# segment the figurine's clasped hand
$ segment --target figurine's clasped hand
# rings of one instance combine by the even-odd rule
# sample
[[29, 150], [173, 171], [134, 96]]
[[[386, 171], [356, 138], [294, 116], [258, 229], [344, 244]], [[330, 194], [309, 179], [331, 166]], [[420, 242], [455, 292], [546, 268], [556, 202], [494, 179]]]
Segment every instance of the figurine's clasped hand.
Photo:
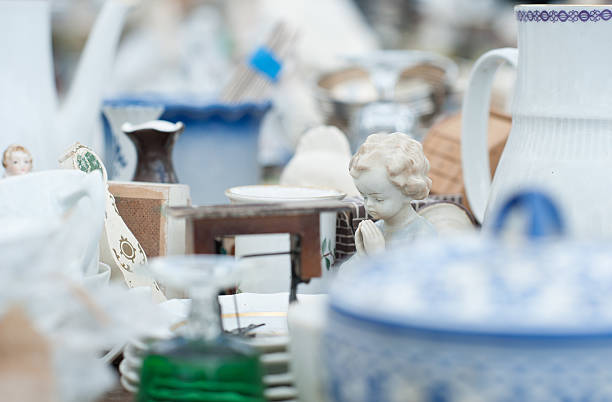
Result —
[[364, 220], [359, 225], [355, 235], [355, 243], [357, 251], [359, 255], [372, 255], [385, 250], [385, 241], [382, 231], [370, 220]]

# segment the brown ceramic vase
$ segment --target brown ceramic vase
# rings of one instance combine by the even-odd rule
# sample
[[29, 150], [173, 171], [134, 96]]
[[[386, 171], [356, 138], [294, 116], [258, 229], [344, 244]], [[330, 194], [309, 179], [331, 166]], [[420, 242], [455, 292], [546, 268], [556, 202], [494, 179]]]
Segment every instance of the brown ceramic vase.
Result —
[[134, 143], [137, 153], [137, 164], [134, 176], [132, 181], [166, 183], [179, 183], [172, 162], [172, 153], [175, 142], [184, 129], [183, 122], [173, 123], [162, 121], [153, 121], [135, 126], [126, 123], [121, 129], [130, 139]]

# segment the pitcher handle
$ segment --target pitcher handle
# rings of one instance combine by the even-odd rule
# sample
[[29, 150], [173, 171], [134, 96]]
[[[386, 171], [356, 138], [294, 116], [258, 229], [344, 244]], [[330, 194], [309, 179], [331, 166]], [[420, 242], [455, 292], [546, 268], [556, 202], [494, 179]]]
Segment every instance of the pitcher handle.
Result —
[[493, 218], [492, 230], [495, 235], [500, 235], [507, 225], [510, 214], [514, 211], [520, 211], [526, 222], [526, 231], [525, 235], [530, 239], [536, 239], [551, 236], [562, 236], [566, 231], [564, 220], [561, 212], [556, 202], [548, 195], [538, 190], [525, 190], [516, 194], [503, 204], [499, 211]]
[[462, 115], [462, 130], [461, 147], [463, 176], [466, 194], [472, 211], [477, 218], [482, 224], [491, 185], [490, 164], [488, 154], [487, 133], [491, 88], [494, 76], [499, 66], [507, 62], [517, 68], [518, 50], [514, 48], [503, 48], [490, 51], [481, 56], [474, 65], [464, 97]]

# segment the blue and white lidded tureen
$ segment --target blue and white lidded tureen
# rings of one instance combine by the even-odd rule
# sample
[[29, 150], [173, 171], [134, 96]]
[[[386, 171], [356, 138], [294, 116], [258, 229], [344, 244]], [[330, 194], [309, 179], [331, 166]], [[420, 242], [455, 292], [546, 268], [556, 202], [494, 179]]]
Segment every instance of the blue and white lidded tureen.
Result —
[[[409, 248], [395, 250], [363, 263], [358, 271], [339, 277], [330, 291], [330, 314], [324, 342], [324, 354], [329, 374], [330, 398], [336, 401], [487, 401], [612, 401], [612, 248], [607, 244], [584, 243], [555, 239], [544, 239], [509, 245], [494, 237], [477, 236], [417, 243]], [[536, 197], [537, 206], [539, 195], [518, 196], [513, 202], [519, 205]], [[538, 216], [530, 221], [530, 232], [538, 233]]]

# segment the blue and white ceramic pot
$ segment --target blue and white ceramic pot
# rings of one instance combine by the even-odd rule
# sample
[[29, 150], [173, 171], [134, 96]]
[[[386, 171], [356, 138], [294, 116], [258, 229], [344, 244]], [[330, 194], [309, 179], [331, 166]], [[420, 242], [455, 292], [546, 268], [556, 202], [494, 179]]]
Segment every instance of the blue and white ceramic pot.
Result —
[[[126, 111], [123, 117], [141, 119], [143, 114], [153, 116], [150, 120], [159, 119], [175, 123], [184, 122], [185, 130], [175, 144], [172, 157], [173, 163], [179, 183], [190, 185], [192, 203], [200, 205], [226, 203], [225, 190], [230, 187], [257, 184], [260, 180], [260, 170], [258, 162], [258, 141], [261, 121], [271, 107], [271, 102], [235, 104], [212, 103], [197, 99], [177, 97], [148, 96], [124, 97], [105, 101], [105, 115], [111, 115], [118, 111]], [[126, 138], [110, 138], [125, 136], [116, 130], [111, 134], [110, 126], [106, 123], [107, 142], [113, 146], [107, 153], [110, 157], [113, 168], [112, 179], [127, 180], [131, 179], [136, 163], [134, 145]], [[136, 124], [146, 121], [129, 121]]]
[[[528, 401], [612, 401], [612, 250], [608, 244], [581, 243], [543, 237], [535, 240], [519, 242], [502, 242], [497, 238], [484, 236], [419, 243], [408, 249], [399, 249], [363, 263], [360, 270], [339, 277], [330, 291], [329, 323], [325, 333], [323, 354], [329, 374], [328, 388], [331, 399], [338, 402], [385, 401], [487, 402]], [[538, 219], [532, 219], [526, 226], [532, 234], [540, 233]], [[558, 219], [557, 212], [549, 215]]]

